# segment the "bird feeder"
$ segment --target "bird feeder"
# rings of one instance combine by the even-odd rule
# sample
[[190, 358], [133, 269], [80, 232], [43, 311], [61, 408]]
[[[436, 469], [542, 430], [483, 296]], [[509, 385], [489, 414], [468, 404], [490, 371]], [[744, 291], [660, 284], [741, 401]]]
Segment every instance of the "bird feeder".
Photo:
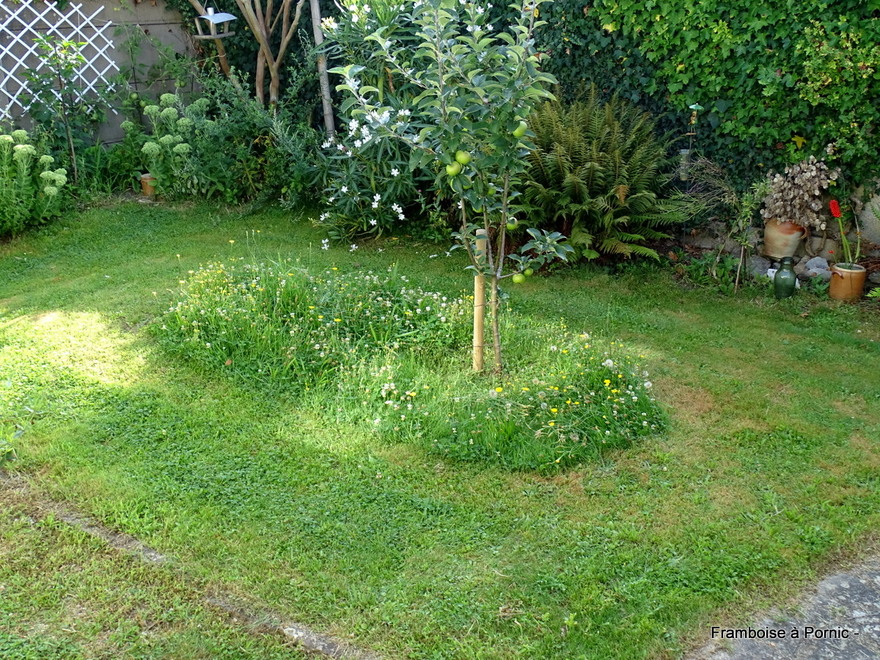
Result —
[[193, 35], [194, 39], [221, 39], [232, 36], [236, 33], [229, 30], [229, 23], [237, 18], [233, 15], [228, 13], [215, 13], [214, 8], [206, 8], [206, 14], [196, 17], [195, 22], [198, 35]]

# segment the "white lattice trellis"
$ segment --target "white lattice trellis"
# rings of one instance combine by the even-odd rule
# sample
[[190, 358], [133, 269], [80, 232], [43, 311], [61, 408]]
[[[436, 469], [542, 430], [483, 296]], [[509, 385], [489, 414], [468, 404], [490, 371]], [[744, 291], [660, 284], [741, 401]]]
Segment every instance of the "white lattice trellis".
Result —
[[90, 14], [82, 9], [83, 4], [70, 4], [61, 9], [53, 2], [42, 3], [27, 0], [20, 3], [0, 2], [0, 76], [3, 82], [0, 97], [0, 118], [10, 118], [22, 114], [26, 109], [22, 97], [28, 95], [27, 82], [23, 74], [26, 70], [41, 70], [46, 65], [35, 43], [35, 36], [45, 35], [85, 44], [81, 51], [86, 61], [77, 74], [79, 85], [85, 94], [96, 90], [107, 82], [107, 76], [119, 69], [112, 57], [114, 47], [109, 31], [113, 23], [96, 19], [104, 7], [100, 7]]

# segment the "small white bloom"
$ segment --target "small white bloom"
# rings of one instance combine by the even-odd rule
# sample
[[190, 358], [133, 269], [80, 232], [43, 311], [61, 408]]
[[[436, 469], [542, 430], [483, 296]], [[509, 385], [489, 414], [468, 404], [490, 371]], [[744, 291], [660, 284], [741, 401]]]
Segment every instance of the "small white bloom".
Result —
[[350, 252], [353, 252], [358, 249], [358, 245], [354, 244], [353, 243], [350, 247]]
[[393, 177], [397, 177], [399, 174], [400, 173], [398, 169], [396, 168], [392, 168], [391, 173], [391, 174]]
[[610, 359], [606, 359], [603, 363], [602, 361], [602, 366], [609, 368], [613, 368], [614, 366], [614, 362]]

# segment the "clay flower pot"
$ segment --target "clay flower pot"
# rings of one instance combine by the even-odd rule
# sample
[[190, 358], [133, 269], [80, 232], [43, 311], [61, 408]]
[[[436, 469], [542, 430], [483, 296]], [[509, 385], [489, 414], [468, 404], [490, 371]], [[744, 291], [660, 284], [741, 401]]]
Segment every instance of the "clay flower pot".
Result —
[[140, 181], [143, 195], [147, 197], [151, 197], [155, 196], [155, 190], [156, 178], [149, 173], [141, 174]]
[[862, 297], [867, 274], [866, 268], [857, 264], [839, 263], [832, 266], [830, 270], [832, 274], [829, 290], [829, 296], [833, 299], [848, 301], [858, 300]]
[[808, 233], [808, 228], [790, 222], [779, 222], [775, 220], [769, 220], [764, 227], [764, 255], [780, 260], [785, 257], [793, 257], [801, 241]]

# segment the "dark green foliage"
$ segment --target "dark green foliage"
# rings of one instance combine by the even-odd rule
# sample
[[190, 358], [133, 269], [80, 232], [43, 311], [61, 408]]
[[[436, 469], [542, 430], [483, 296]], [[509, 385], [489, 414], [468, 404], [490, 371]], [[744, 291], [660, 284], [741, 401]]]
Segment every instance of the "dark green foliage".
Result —
[[530, 117], [529, 123], [535, 134], [536, 149], [530, 153], [524, 198], [531, 222], [542, 228], [551, 228], [566, 235], [581, 257], [591, 259], [602, 255], [622, 257], [658, 255], [644, 243], [668, 236], [660, 229], [685, 220], [683, 202], [665, 197], [667, 177], [663, 175], [668, 144], [654, 133], [654, 123], [648, 115], [616, 97], [607, 103], [599, 101], [597, 90], [593, 87], [586, 100], [567, 106], [548, 102]]
[[[600, 0], [590, 3], [558, 0], [540, 10], [547, 23], [538, 36], [538, 47], [546, 53], [541, 66], [559, 79], [564, 97], [574, 96], [586, 81], [598, 84], [604, 96], [617, 93], [656, 115], [662, 128], [683, 136], [688, 130], [689, 105], [697, 103], [705, 108], [697, 127], [696, 146], [703, 154], [731, 170], [739, 186], [745, 188], [757, 172], [777, 169], [813, 154], [819, 157], [830, 142], [836, 144], [835, 164], [842, 167], [845, 177], [862, 183], [876, 177], [878, 169], [869, 137], [877, 132], [880, 109], [868, 100], [877, 98], [880, 66], [880, 4], [873, 0], [808, 0], [796, 3], [702, 1], [698, 3], [675, 0]], [[794, 137], [807, 140], [798, 147]]]

